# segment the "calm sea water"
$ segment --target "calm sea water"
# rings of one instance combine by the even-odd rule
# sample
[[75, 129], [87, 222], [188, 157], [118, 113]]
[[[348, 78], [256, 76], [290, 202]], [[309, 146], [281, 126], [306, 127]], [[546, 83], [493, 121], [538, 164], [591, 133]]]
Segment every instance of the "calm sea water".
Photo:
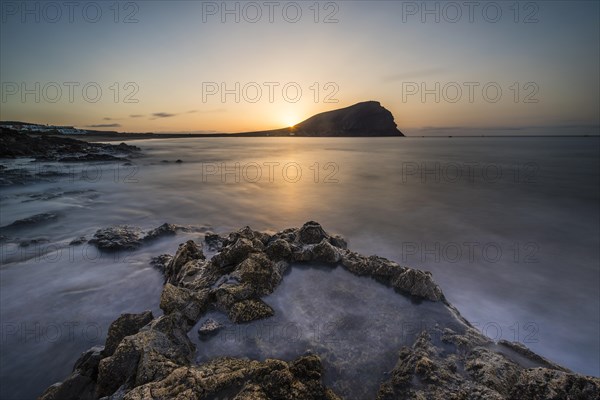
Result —
[[[148, 245], [130, 254], [104, 255], [89, 246], [69, 246], [69, 242], [77, 236], [91, 237], [97, 228], [124, 223], [148, 229], [165, 222], [199, 225], [220, 233], [248, 225], [255, 229], [276, 231], [312, 220], [319, 221], [326, 230], [346, 236], [353, 250], [366, 254], [376, 254], [432, 272], [448, 298], [466, 318], [492, 338], [521, 341], [540, 354], [581, 373], [600, 376], [599, 168], [600, 148], [599, 138], [234, 138], [135, 141], [146, 156], [134, 159], [132, 165], [28, 163], [25, 159], [17, 163], [25, 168], [51, 176], [44, 182], [3, 188], [0, 200], [0, 225], [5, 226], [16, 220], [43, 212], [56, 212], [58, 219], [7, 234], [21, 239], [45, 239], [25, 247], [3, 242], [0, 281], [2, 344], [0, 398], [33, 398], [48, 385], [65, 378], [80, 352], [104, 341], [108, 325], [121, 313], [152, 309], [156, 315], [163, 278], [148, 263], [151, 256], [174, 252], [181, 241], [202, 238], [202, 233], [183, 234]], [[14, 162], [3, 160], [1, 164], [14, 166]]]

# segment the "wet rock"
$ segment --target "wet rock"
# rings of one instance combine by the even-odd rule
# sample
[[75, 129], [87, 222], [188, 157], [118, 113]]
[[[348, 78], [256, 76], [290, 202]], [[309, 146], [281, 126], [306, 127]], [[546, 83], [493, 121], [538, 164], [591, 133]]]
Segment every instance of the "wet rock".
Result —
[[323, 229], [320, 224], [314, 221], [309, 221], [303, 225], [300, 229], [298, 233], [298, 239], [304, 244], [316, 244], [327, 238], [328, 236]]
[[272, 292], [282, 279], [282, 271], [263, 253], [252, 253], [243, 261], [237, 266], [235, 275], [239, 277], [241, 282], [245, 283], [254, 289], [254, 292], [260, 295], [266, 295]]
[[187, 243], [180, 244], [176, 254], [166, 267], [165, 272], [166, 282], [174, 283], [178, 280], [178, 275], [184, 265], [190, 261], [199, 260], [204, 260], [205, 257], [200, 246], [190, 239]]
[[158, 227], [151, 230], [147, 232], [143, 239], [148, 241], [157, 239], [164, 236], [170, 236], [175, 235], [180, 228], [176, 225], [167, 223], [164, 223]]
[[8, 158], [27, 157], [36, 158], [36, 160], [61, 161], [102, 161], [125, 160], [116, 156], [121, 155], [137, 155], [140, 151], [139, 147], [128, 145], [124, 143], [117, 145], [97, 143], [91, 143], [63, 136], [59, 134], [55, 135], [46, 134], [24, 133], [10, 129], [4, 128], [0, 128], [0, 158]]
[[73, 239], [69, 244], [69, 245], [74, 246], [83, 244], [87, 242], [87, 240], [85, 236], [80, 236], [80, 237]]
[[324, 239], [313, 248], [313, 256], [314, 260], [323, 262], [328, 263], [336, 263], [340, 261], [342, 257], [337, 247], [334, 247], [330, 242]]
[[105, 348], [103, 352], [103, 356], [111, 356], [124, 337], [135, 334], [143, 327], [149, 323], [154, 318], [151, 311], [146, 311], [139, 314], [123, 314], [113, 322], [111, 324], [108, 330]]
[[93, 238], [89, 240], [89, 244], [94, 244], [98, 249], [107, 251], [134, 250], [141, 246], [143, 234], [141, 228], [133, 227], [123, 225], [97, 230]]
[[248, 299], [233, 304], [228, 311], [228, 317], [232, 322], [239, 323], [247, 322], [266, 318], [272, 316], [274, 312], [271, 307], [259, 299]]
[[129, 161], [127, 158], [119, 157], [109, 154], [100, 154], [88, 153], [88, 154], [73, 156], [59, 157], [57, 161], [64, 162], [84, 162], [105, 161], [117, 161], [115, 162]]
[[161, 273], [165, 273], [166, 267], [172, 260], [173, 256], [169, 254], [163, 254], [158, 256], [154, 257], [150, 260], [150, 265], [158, 269]]
[[410, 295], [434, 301], [440, 301], [444, 299], [441, 289], [434, 283], [430, 272], [413, 269], [408, 269], [392, 280], [392, 286], [402, 292], [410, 294]]
[[321, 374], [321, 362], [316, 356], [310, 356], [316, 358], [316, 361], [299, 359], [288, 363], [276, 360], [267, 360], [262, 362], [229, 358], [219, 358], [207, 363], [197, 366], [180, 368], [172, 372], [166, 379], [135, 388], [125, 396], [123, 400], [138, 400], [174, 398], [195, 400], [215, 398], [222, 398], [221, 393], [230, 393], [229, 398], [242, 399], [267, 399], [332, 400], [339, 399], [333, 392], [324, 387], [316, 377]]
[[510, 400], [524, 399], [535, 400], [557, 399], [572, 400], [596, 399], [600, 398], [600, 379], [588, 377], [576, 374], [544, 368], [535, 368], [533, 369], [523, 370], [514, 385], [510, 395], [506, 398]]
[[24, 240], [19, 243], [20, 248], [21, 247], [28, 247], [34, 245], [39, 245], [50, 242], [49, 241], [49, 240], [45, 238], [36, 238], [38, 239], [34, 239]]
[[0, 230], [11, 230], [24, 228], [28, 228], [32, 226], [50, 222], [54, 221], [58, 219], [58, 214], [50, 212], [47, 212], [34, 215], [23, 219], [17, 220], [10, 224], [0, 228]]
[[178, 312], [186, 318], [193, 325], [205, 311], [208, 303], [208, 290], [200, 292], [181, 287], [177, 287], [169, 283], [166, 283], [161, 294], [160, 305], [161, 309], [167, 314]]
[[243, 237], [238, 237], [234, 243], [223, 248], [221, 252], [216, 255], [212, 258], [212, 262], [222, 267], [231, 266], [235, 265], [241, 262], [253, 252], [258, 251], [256, 250], [252, 241]]
[[40, 396], [39, 400], [76, 400], [80, 399], [87, 400], [94, 400], [97, 398], [95, 393], [96, 385], [96, 380], [98, 373], [98, 366], [102, 356], [104, 346], [96, 346], [83, 353], [75, 363], [73, 373], [63, 382], [52, 385]]
[[198, 330], [198, 335], [201, 340], [205, 340], [217, 334], [217, 333], [225, 326], [218, 322], [213, 319], [209, 318], [202, 323]]
[[222, 249], [225, 239], [220, 236], [217, 234], [206, 233], [205, 238], [205, 242], [207, 246], [210, 251], [219, 251]]
[[288, 241], [281, 239], [276, 239], [269, 243], [266, 249], [266, 254], [272, 259], [276, 261], [289, 259], [292, 253], [291, 247]]
[[111, 395], [123, 385], [129, 389], [139, 386], [152, 381], [165, 379], [173, 370], [182, 365], [189, 365], [192, 361], [195, 348], [188, 338], [185, 330], [181, 328], [177, 315], [160, 317], [152, 323], [134, 335], [125, 337], [118, 346], [113, 355], [100, 360], [97, 384], [97, 392], [99, 397]]

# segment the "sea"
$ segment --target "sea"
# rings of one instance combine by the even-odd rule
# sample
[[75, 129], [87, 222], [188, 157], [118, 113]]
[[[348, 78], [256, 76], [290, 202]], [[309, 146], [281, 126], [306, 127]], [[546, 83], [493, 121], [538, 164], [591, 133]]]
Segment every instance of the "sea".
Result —
[[[77, 163], [35, 162], [29, 159], [0, 160], [5, 169], [17, 169], [39, 178], [0, 188], [0, 232], [5, 236], [0, 244], [0, 320], [1, 326], [0, 399], [34, 399], [48, 386], [65, 378], [82, 351], [104, 342], [109, 324], [121, 314], [152, 310], [155, 316], [162, 314], [158, 306], [163, 280], [161, 273], [149, 263], [152, 257], [165, 253], [174, 254], [179, 243], [192, 239], [201, 243], [206, 232], [225, 234], [248, 225], [255, 230], [274, 232], [317, 220], [328, 232], [346, 237], [350, 249], [366, 255], [375, 254], [408, 266], [430, 271], [447, 298], [474, 327], [494, 340], [519, 341], [542, 356], [584, 375], [600, 376], [600, 138], [593, 137], [313, 138], [286, 137], [278, 138], [189, 138], [128, 141], [142, 149], [141, 155], [126, 162]], [[92, 238], [97, 229], [125, 224], [148, 230], [167, 222], [195, 228], [154, 242], [130, 252], [102, 253], [89, 243], [71, 244], [78, 237]], [[302, 283], [320, 279], [314, 288], [332, 303], [341, 283], [353, 280], [340, 273], [309, 272], [296, 274]], [[389, 291], [360, 300], [363, 312], [394, 309], [384, 297], [400, 295]], [[13, 222], [47, 212], [51, 217], [29, 225], [7, 227]], [[344, 302], [335, 301], [337, 317], [344, 314]], [[424, 312], [423, 322], [435, 323], [435, 314]], [[285, 301], [287, 309], [308, 301]], [[305, 299], [316, 295], [295, 286]], [[350, 302], [347, 313], [357, 313]]]

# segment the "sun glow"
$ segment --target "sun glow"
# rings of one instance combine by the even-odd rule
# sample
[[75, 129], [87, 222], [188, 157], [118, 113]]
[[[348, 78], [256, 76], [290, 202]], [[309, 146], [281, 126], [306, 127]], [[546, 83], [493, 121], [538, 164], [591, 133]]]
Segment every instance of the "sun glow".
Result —
[[293, 115], [284, 115], [282, 119], [282, 123], [287, 127], [293, 127], [299, 122], [299, 118], [297, 116]]

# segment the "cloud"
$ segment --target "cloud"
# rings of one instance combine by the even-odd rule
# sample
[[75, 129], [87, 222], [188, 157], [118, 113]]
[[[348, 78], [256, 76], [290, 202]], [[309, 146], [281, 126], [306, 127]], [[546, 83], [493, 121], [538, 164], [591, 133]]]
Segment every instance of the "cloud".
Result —
[[104, 117], [103, 120], [107, 121], [111, 121], [113, 119], [109, 117]]
[[152, 113], [152, 117], [153, 116], [157, 118], [167, 118], [172, 117], [177, 115], [178, 114], [174, 114], [163, 112], [158, 112], [156, 113]]
[[382, 78], [384, 82], [390, 82], [401, 81], [411, 79], [422, 78], [440, 74], [448, 70], [444, 68], [428, 68], [424, 69], [402, 72]]
[[139, 118], [145, 116], [142, 114], [132, 114], [128, 116], [131, 118]]
[[195, 113], [199, 110], [191, 110], [187, 112], [188, 114], [191, 113]]
[[113, 123], [111, 124], [98, 124], [88, 125], [85, 127], [90, 128], [114, 128], [121, 127], [121, 125], [117, 123]]

